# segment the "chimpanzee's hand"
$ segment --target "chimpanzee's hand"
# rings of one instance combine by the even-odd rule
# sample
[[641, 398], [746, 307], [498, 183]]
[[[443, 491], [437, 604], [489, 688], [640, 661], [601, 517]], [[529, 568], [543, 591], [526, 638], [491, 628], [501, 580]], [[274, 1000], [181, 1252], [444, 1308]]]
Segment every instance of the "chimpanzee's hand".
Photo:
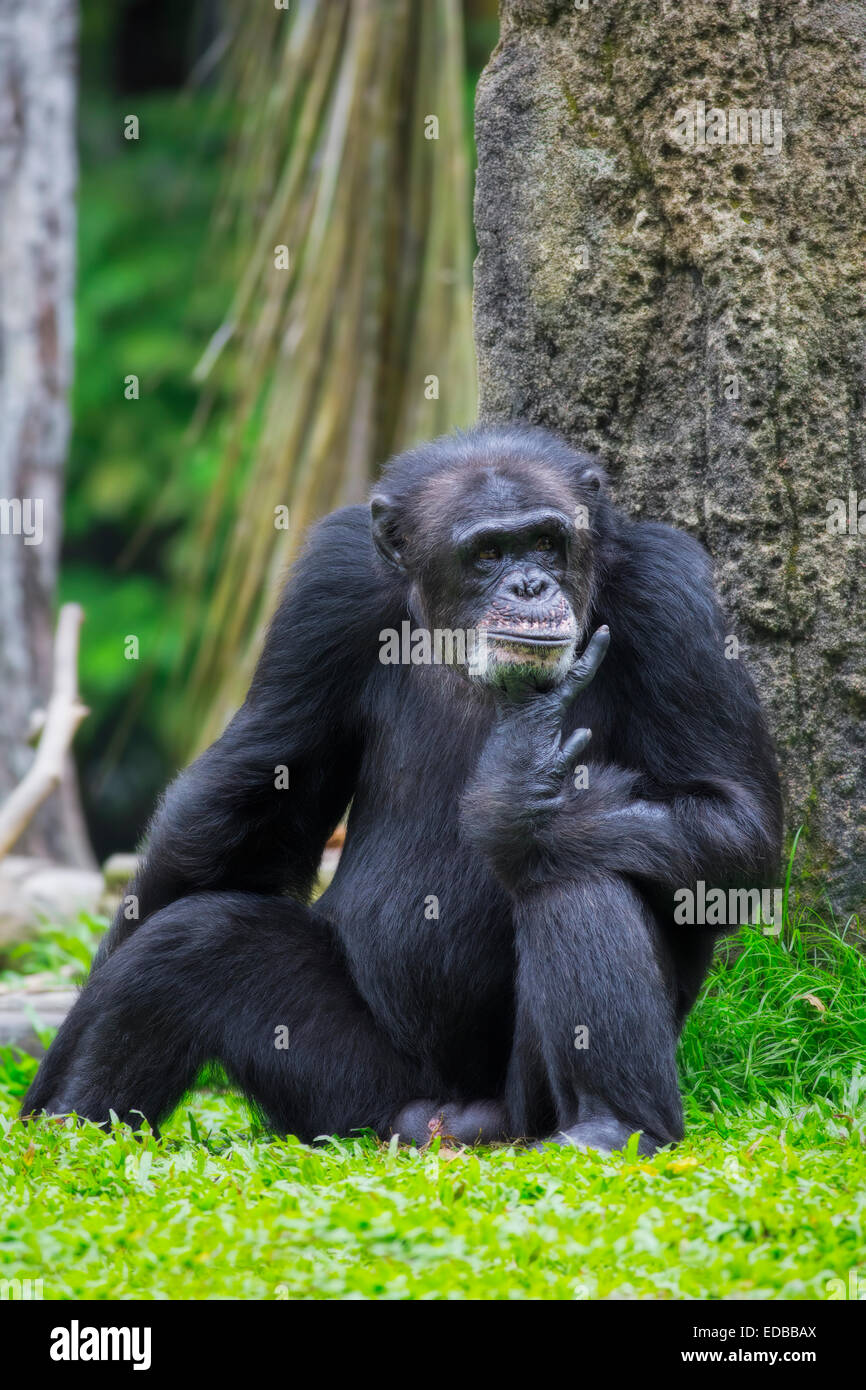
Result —
[[593, 680], [606, 654], [610, 640], [609, 628], [602, 626], [595, 633], [582, 654], [559, 685], [543, 693], [530, 684], [512, 685], [498, 694], [495, 722], [482, 758], [489, 772], [501, 776], [510, 768], [510, 790], [517, 805], [532, 815], [547, 808], [555, 809], [562, 802], [566, 779], [573, 771], [578, 758], [591, 740], [591, 729], [580, 728], [563, 741], [562, 724], [574, 700]]
[[584, 652], [560, 685], [545, 693], [527, 685], [513, 686], [498, 695], [495, 719], [476, 770], [463, 796], [462, 809], [464, 829], [472, 841], [487, 850], [499, 852], [511, 842], [526, 844], [526, 836], [533, 837], [566, 801], [566, 782], [591, 737], [591, 729], [579, 729], [563, 741], [561, 724], [574, 699], [591, 683], [603, 660], [611, 638], [607, 626], [598, 628]]

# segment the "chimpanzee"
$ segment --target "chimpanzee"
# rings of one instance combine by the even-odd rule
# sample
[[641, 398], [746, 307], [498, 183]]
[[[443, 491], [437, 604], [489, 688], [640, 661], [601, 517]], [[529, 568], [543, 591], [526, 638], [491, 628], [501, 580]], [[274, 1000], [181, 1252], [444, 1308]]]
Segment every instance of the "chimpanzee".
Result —
[[[678, 1034], [706, 973], [717, 932], [674, 924], [674, 893], [697, 884], [759, 886], [772, 880], [780, 856], [781, 814], [776, 762], [755, 691], [741, 661], [728, 658], [707, 555], [693, 539], [664, 525], [631, 521], [613, 505], [597, 461], [537, 427], [512, 424], [472, 429], [413, 449], [389, 462], [368, 507], [348, 506], [316, 525], [287, 585], [245, 702], [220, 739], [170, 786], [151, 826], [147, 852], [130, 897], [98, 951], [89, 982], [61, 1028], [24, 1102], [24, 1110], [159, 1124], [208, 1063], [218, 1062], [274, 1129], [308, 1140], [363, 1128], [422, 1144], [435, 1131], [467, 1143], [521, 1138], [612, 1151], [640, 1130], [643, 1153], [680, 1138], [683, 1131], [675, 1058]], [[331, 886], [310, 906], [323, 847], [349, 806], [345, 845]], [[414, 633], [474, 634], [452, 661], [419, 659]], [[392, 634], [408, 631], [414, 640], [395, 661]]]

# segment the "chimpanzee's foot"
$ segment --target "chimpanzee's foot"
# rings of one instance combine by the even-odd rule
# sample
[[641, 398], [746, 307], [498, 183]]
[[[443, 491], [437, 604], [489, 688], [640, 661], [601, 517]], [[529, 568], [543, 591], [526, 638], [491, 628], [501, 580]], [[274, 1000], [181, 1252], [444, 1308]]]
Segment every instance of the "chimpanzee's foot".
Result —
[[497, 1101], [485, 1100], [465, 1103], [418, 1100], [404, 1106], [391, 1122], [391, 1132], [399, 1134], [402, 1142], [423, 1145], [437, 1137], [464, 1145], [477, 1145], [503, 1142], [508, 1139], [505, 1105]]
[[[584, 1091], [579, 1097], [576, 1122], [564, 1126], [546, 1140], [533, 1144], [534, 1148], [543, 1148], [547, 1144], [566, 1146], [608, 1154], [621, 1150], [626, 1146], [633, 1133], [640, 1130], [640, 1125], [624, 1121], [599, 1097]], [[645, 1156], [652, 1156], [664, 1142], [644, 1129], [640, 1134], [638, 1153]]]
[[[607, 1154], [622, 1150], [635, 1130], [614, 1118], [588, 1120], [556, 1133], [547, 1139], [533, 1144], [533, 1148], [543, 1148], [549, 1145], [570, 1146], [585, 1151], [592, 1151]], [[659, 1141], [645, 1132], [641, 1132], [638, 1148], [638, 1153], [644, 1156], [650, 1156], [656, 1153], [660, 1145]]]

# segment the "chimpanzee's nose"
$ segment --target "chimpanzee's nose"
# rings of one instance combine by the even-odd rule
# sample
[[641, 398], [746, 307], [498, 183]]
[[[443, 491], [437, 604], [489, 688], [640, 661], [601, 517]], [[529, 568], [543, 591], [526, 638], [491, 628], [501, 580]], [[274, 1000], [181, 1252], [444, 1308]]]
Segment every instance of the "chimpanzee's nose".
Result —
[[513, 580], [510, 585], [511, 591], [516, 597], [524, 599], [537, 598], [544, 594], [550, 586], [549, 581], [543, 574], [522, 574]]

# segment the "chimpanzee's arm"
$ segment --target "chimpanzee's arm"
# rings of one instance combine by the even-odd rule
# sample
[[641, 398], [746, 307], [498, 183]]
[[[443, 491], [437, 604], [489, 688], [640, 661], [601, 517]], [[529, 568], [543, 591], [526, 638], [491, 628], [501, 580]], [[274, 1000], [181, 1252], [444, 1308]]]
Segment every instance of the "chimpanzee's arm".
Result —
[[[471, 839], [484, 850], [512, 892], [595, 873], [624, 875], [666, 891], [688, 886], [700, 878], [713, 885], [762, 885], [777, 867], [780, 847], [780, 806], [775, 760], [754, 690], [738, 659], [725, 659], [725, 629], [713, 595], [704, 553], [687, 538], [662, 526], [633, 527], [640, 538], [601, 596], [597, 610], [610, 624], [610, 652], [602, 668], [608, 638], [598, 632], [565, 684], [547, 695], [524, 691], [500, 704], [496, 724], [464, 798], [464, 824]], [[610, 760], [594, 761], [590, 729], [569, 733], [571, 706], [603, 723]], [[588, 786], [576, 790], [571, 776], [578, 761], [588, 765]], [[597, 683], [581, 698], [601, 667]]]
[[356, 506], [331, 515], [316, 528], [291, 577], [265, 644], [245, 702], [220, 738], [171, 784], [149, 830], [146, 858], [98, 952], [95, 967], [123, 942], [140, 922], [174, 900], [199, 890], [232, 889], [265, 892], [287, 891], [301, 900], [308, 898], [325, 842], [351, 799], [359, 759], [355, 707], [364, 667], [374, 657], [377, 614], [367, 509]]

